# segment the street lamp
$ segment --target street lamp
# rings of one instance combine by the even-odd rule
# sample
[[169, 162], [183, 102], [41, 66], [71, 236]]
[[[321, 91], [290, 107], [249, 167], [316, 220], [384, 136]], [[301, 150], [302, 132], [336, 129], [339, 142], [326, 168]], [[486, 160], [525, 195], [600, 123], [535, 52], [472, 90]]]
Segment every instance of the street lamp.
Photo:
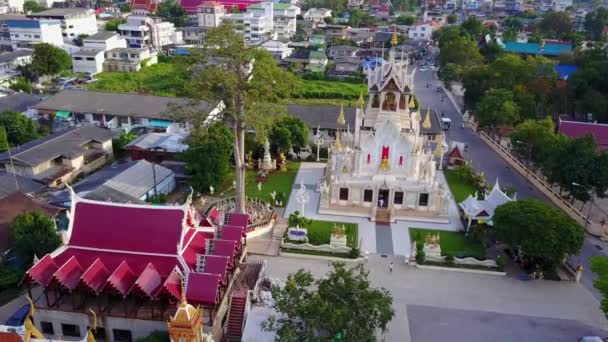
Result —
[[590, 201], [591, 201], [588, 211], [585, 221], [584, 228], [587, 232], [587, 228], [590, 222], [590, 219], [591, 211], [593, 207], [594, 203], [594, 199], [593, 192], [590, 188], [578, 183], [574, 182], [570, 183], [576, 187], [582, 188], [583, 189], [587, 192], [590, 197]]

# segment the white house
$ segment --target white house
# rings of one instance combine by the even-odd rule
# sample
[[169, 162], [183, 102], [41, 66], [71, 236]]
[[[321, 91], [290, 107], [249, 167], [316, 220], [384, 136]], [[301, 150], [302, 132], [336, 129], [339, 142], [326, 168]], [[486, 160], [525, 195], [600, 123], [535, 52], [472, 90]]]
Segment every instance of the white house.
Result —
[[16, 50], [18, 51], [10, 52], [0, 53], [0, 87], [6, 87], [10, 85], [13, 81], [13, 80], [21, 75], [21, 73], [18, 69], [19, 66], [22, 66], [30, 63], [31, 61], [32, 52], [27, 50]]
[[420, 23], [410, 26], [408, 33], [408, 38], [416, 40], [431, 40], [433, 32], [441, 26], [434, 21], [424, 22]]
[[80, 35], [92, 35], [98, 32], [95, 14], [94, 10], [81, 8], [53, 8], [41, 12], [29, 14], [28, 17], [35, 19], [52, 19], [61, 21], [62, 36], [66, 42], [70, 42], [75, 39]]
[[0, 7], [2, 7], [6, 8], [6, 12], [9, 13], [18, 13], [23, 12], [23, 6], [25, 1], [23, 0], [0, 0]]
[[8, 20], [7, 24], [13, 49], [24, 48], [31, 48], [33, 44], [42, 43], [48, 43], [61, 48], [64, 44], [61, 27], [61, 22], [58, 20], [51, 20], [17, 19], [15, 20]]
[[260, 47], [265, 50], [272, 54], [276, 60], [280, 61], [290, 56], [293, 52], [293, 48], [289, 47], [289, 43], [285, 43], [277, 40], [270, 40], [261, 44]]
[[312, 8], [305, 12], [303, 16], [303, 17], [305, 21], [311, 21], [314, 23], [324, 23], [324, 18], [333, 16], [332, 15], [332, 10], [324, 8]]
[[149, 17], [143, 14], [132, 14], [127, 18], [127, 22], [118, 26], [121, 35], [126, 39], [128, 47], [135, 48], [148, 47], [159, 50], [164, 46], [174, 44], [181, 44], [183, 41], [181, 31], [176, 31], [173, 23], [163, 21], [159, 18]]
[[83, 48], [79, 51], [72, 54], [73, 71], [76, 73], [86, 73], [92, 75], [99, 73], [103, 71], [103, 64], [105, 60], [105, 51], [120, 48], [126, 48], [126, 40], [115, 32], [106, 31], [102, 31], [83, 39]]
[[565, 11], [566, 9], [567, 8], [572, 6], [573, 5], [573, 1], [571, 0], [554, 0], [553, 3], [553, 9], [556, 11]]
[[258, 43], [271, 38], [273, 29], [272, 11], [272, 7], [270, 6], [266, 8], [270, 8], [268, 14], [261, 15], [257, 13], [248, 12], [238, 13], [230, 13], [223, 16], [222, 21], [230, 20], [237, 25], [237, 30], [242, 33], [246, 41], [250, 43]]
[[106, 71], [129, 72], [135, 72], [140, 70], [143, 65], [147, 66], [155, 64], [158, 62], [158, 54], [156, 51], [152, 51], [147, 47], [143, 47], [139, 48], [116, 48], [105, 52], [105, 60], [103, 63], [103, 70]]
[[470, 228], [473, 223], [486, 223], [489, 225], [493, 225], [492, 219], [496, 208], [501, 205], [515, 200], [515, 194], [513, 197], [509, 197], [506, 193], [501, 190], [497, 179], [495, 184], [489, 194], [486, 192], [484, 199], [479, 200], [476, 192], [474, 196], [470, 195], [463, 201], [458, 204], [462, 213], [462, 214], [467, 221], [467, 225], [466, 229]]
[[200, 4], [197, 8], [198, 12], [197, 16], [198, 22], [198, 27], [217, 27], [221, 22], [221, 18], [226, 14], [225, 9], [223, 5], [218, 2], [214, 1], [207, 1]]
[[287, 3], [282, 3], [264, 2], [249, 6], [246, 12], [267, 16], [272, 18], [272, 30], [277, 34], [278, 38], [284, 39], [288, 39], [294, 36], [296, 32], [296, 17], [301, 14], [301, 9], [297, 6]]

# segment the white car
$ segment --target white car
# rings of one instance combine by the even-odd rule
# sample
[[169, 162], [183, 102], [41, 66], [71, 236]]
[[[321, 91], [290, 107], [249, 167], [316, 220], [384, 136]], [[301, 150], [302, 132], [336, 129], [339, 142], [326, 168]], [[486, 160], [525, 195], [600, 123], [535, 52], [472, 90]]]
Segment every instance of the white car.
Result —
[[419, 70], [422, 72], [426, 71], [429, 69], [425, 66], [421, 67]]

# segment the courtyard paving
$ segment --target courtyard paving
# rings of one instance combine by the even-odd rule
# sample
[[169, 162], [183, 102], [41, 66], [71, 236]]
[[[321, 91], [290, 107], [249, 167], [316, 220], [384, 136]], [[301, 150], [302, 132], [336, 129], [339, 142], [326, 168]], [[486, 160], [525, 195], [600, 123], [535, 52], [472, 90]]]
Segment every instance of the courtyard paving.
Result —
[[[409, 256], [411, 247], [408, 228], [415, 227], [453, 231], [463, 229], [462, 224], [458, 216], [458, 211], [455, 201], [451, 201], [449, 211], [450, 223], [446, 224], [410, 221], [400, 221], [386, 225], [377, 225], [367, 218], [337, 215], [318, 214], [320, 195], [316, 190], [324, 173], [325, 163], [302, 162], [293, 187], [299, 189], [301, 183], [305, 185], [310, 199], [305, 207], [304, 216], [318, 220], [358, 223], [358, 234], [361, 250], [365, 254], [392, 254], [402, 256]], [[302, 211], [301, 207], [296, 200], [297, 191], [293, 190], [290, 197], [284, 213], [285, 218], [295, 211]], [[445, 182], [442, 172], [438, 172], [439, 181]]]
[[[394, 273], [389, 273], [388, 266], [393, 257], [369, 256], [366, 267], [370, 272], [370, 280], [373, 286], [382, 286], [391, 292], [394, 301], [393, 305], [396, 315], [389, 325], [389, 330], [383, 337], [384, 341], [416, 342], [465, 341], [469, 342], [496, 341], [574, 341], [582, 335], [594, 334], [607, 335], [608, 323], [599, 308], [599, 302], [578, 283], [543, 281], [521, 281], [512, 278], [490, 275], [418, 269], [395, 262]], [[328, 261], [275, 257], [266, 259], [269, 276], [280, 279], [286, 279], [287, 275], [302, 267], [318, 277], [323, 276], [329, 269]]]

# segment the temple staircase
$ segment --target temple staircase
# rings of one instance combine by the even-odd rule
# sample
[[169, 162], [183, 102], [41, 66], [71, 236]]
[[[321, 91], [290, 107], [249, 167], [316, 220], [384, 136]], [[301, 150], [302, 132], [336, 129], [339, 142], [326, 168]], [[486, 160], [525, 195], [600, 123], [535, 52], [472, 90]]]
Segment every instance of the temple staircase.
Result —
[[375, 220], [378, 223], [385, 223], [389, 224], [391, 221], [391, 214], [389, 209], [387, 208], [382, 208], [378, 207], [376, 211]]
[[227, 316], [228, 320], [226, 324], [226, 329], [224, 337], [224, 341], [229, 342], [240, 342], [242, 338], [244, 326], [244, 317], [246, 309], [247, 303], [247, 291], [242, 292], [237, 290], [237, 292], [232, 294], [229, 307]]

